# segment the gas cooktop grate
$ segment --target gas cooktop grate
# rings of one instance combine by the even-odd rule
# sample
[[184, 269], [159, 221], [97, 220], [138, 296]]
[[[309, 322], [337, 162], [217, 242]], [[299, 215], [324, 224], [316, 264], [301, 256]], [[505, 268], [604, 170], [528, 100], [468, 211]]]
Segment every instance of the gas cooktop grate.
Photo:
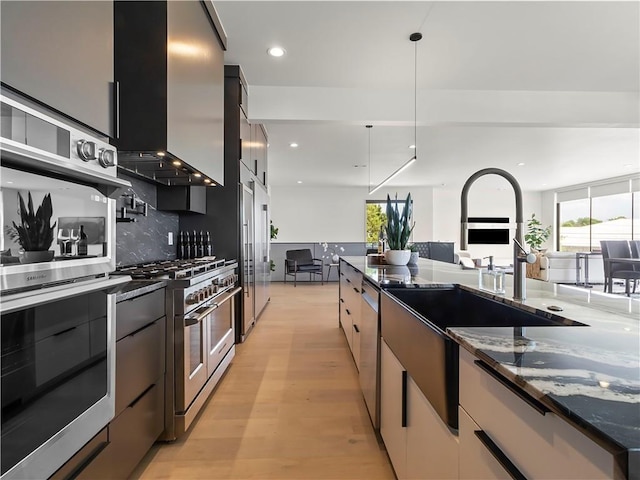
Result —
[[215, 259], [215, 257], [202, 258], [189, 260], [172, 260], [147, 263], [120, 267], [113, 273], [124, 275], [129, 275], [134, 279], [170, 279], [175, 280], [180, 279], [193, 278], [199, 275], [229, 264], [223, 259]]

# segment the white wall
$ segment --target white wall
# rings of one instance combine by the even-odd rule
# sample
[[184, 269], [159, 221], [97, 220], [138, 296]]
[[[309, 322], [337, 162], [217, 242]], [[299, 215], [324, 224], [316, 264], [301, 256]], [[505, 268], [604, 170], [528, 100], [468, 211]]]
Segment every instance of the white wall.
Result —
[[[384, 200], [387, 193], [393, 196], [397, 192], [380, 190], [370, 197], [367, 188], [345, 187], [306, 187], [302, 185], [293, 187], [271, 186], [271, 217], [275, 226], [279, 227], [278, 242], [360, 242], [364, 240], [365, 218], [365, 201], [369, 199]], [[443, 187], [436, 188], [424, 187], [417, 189], [397, 189], [398, 198], [405, 198], [409, 190], [414, 198], [414, 217], [416, 224], [413, 237], [413, 241], [454, 241], [459, 248], [460, 226], [460, 189]], [[486, 186], [483, 177], [474, 183], [469, 192], [469, 204], [468, 211], [470, 216], [506, 216], [515, 222], [515, 199], [513, 191], [505, 179], [503, 189]], [[508, 245], [472, 245], [468, 247], [474, 258], [492, 255], [505, 264], [512, 256], [512, 247]], [[534, 211], [537, 217], [541, 216], [542, 201], [540, 192], [523, 192], [523, 206], [525, 221]], [[553, 223], [542, 216], [544, 226]]]
[[274, 225], [279, 228], [277, 242], [363, 242], [365, 237], [365, 200], [375, 200], [386, 201], [387, 192], [393, 198], [397, 191], [398, 199], [405, 199], [409, 191], [414, 199], [414, 218], [416, 224], [413, 235], [415, 242], [433, 238], [432, 219], [433, 200], [431, 187], [404, 189], [380, 190], [370, 197], [367, 187], [309, 187], [301, 185], [292, 187], [271, 186], [271, 219]]

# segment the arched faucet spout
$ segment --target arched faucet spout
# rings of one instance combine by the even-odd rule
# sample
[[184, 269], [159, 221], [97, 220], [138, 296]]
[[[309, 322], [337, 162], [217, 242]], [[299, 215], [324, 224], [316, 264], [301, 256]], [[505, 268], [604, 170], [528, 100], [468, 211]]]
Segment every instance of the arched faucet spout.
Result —
[[468, 178], [463, 187], [461, 195], [461, 232], [460, 245], [462, 250], [467, 249], [468, 211], [468, 192], [472, 184], [479, 178], [485, 175], [492, 174], [501, 176], [507, 180], [513, 188], [515, 194], [516, 212], [516, 235], [514, 240], [513, 257], [513, 287], [514, 291], [513, 296], [514, 300], [519, 301], [523, 301], [526, 297], [526, 270], [523, 263], [531, 260], [529, 255], [522, 256], [519, 245], [523, 245], [524, 241], [523, 226], [524, 228], [522, 191], [520, 186], [516, 179], [509, 173], [501, 169], [495, 168], [487, 168], [478, 171]]

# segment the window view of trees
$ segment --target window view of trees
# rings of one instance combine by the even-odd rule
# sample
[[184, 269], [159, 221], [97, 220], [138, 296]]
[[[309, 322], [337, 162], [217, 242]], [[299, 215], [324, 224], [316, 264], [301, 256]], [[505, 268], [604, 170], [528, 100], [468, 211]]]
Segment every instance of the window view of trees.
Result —
[[384, 212], [386, 208], [386, 203], [366, 203], [366, 242], [369, 244], [377, 244], [381, 226], [386, 225], [386, 215]]
[[638, 239], [638, 235], [633, 233], [639, 231], [639, 220], [632, 218], [632, 206], [634, 201], [638, 202], [639, 193], [624, 193], [562, 202], [558, 204], [559, 244], [559, 251], [592, 251], [597, 252], [601, 251], [600, 240], [627, 240]]

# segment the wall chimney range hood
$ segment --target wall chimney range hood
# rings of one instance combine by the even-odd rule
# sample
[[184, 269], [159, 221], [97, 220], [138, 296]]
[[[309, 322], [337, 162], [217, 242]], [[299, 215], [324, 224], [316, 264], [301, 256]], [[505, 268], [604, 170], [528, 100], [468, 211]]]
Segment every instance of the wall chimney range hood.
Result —
[[119, 170], [166, 186], [205, 186], [222, 184], [224, 180], [224, 52], [226, 39], [212, 1], [114, 1], [114, 36], [116, 93], [119, 106], [119, 130], [115, 141], [119, 154]]

